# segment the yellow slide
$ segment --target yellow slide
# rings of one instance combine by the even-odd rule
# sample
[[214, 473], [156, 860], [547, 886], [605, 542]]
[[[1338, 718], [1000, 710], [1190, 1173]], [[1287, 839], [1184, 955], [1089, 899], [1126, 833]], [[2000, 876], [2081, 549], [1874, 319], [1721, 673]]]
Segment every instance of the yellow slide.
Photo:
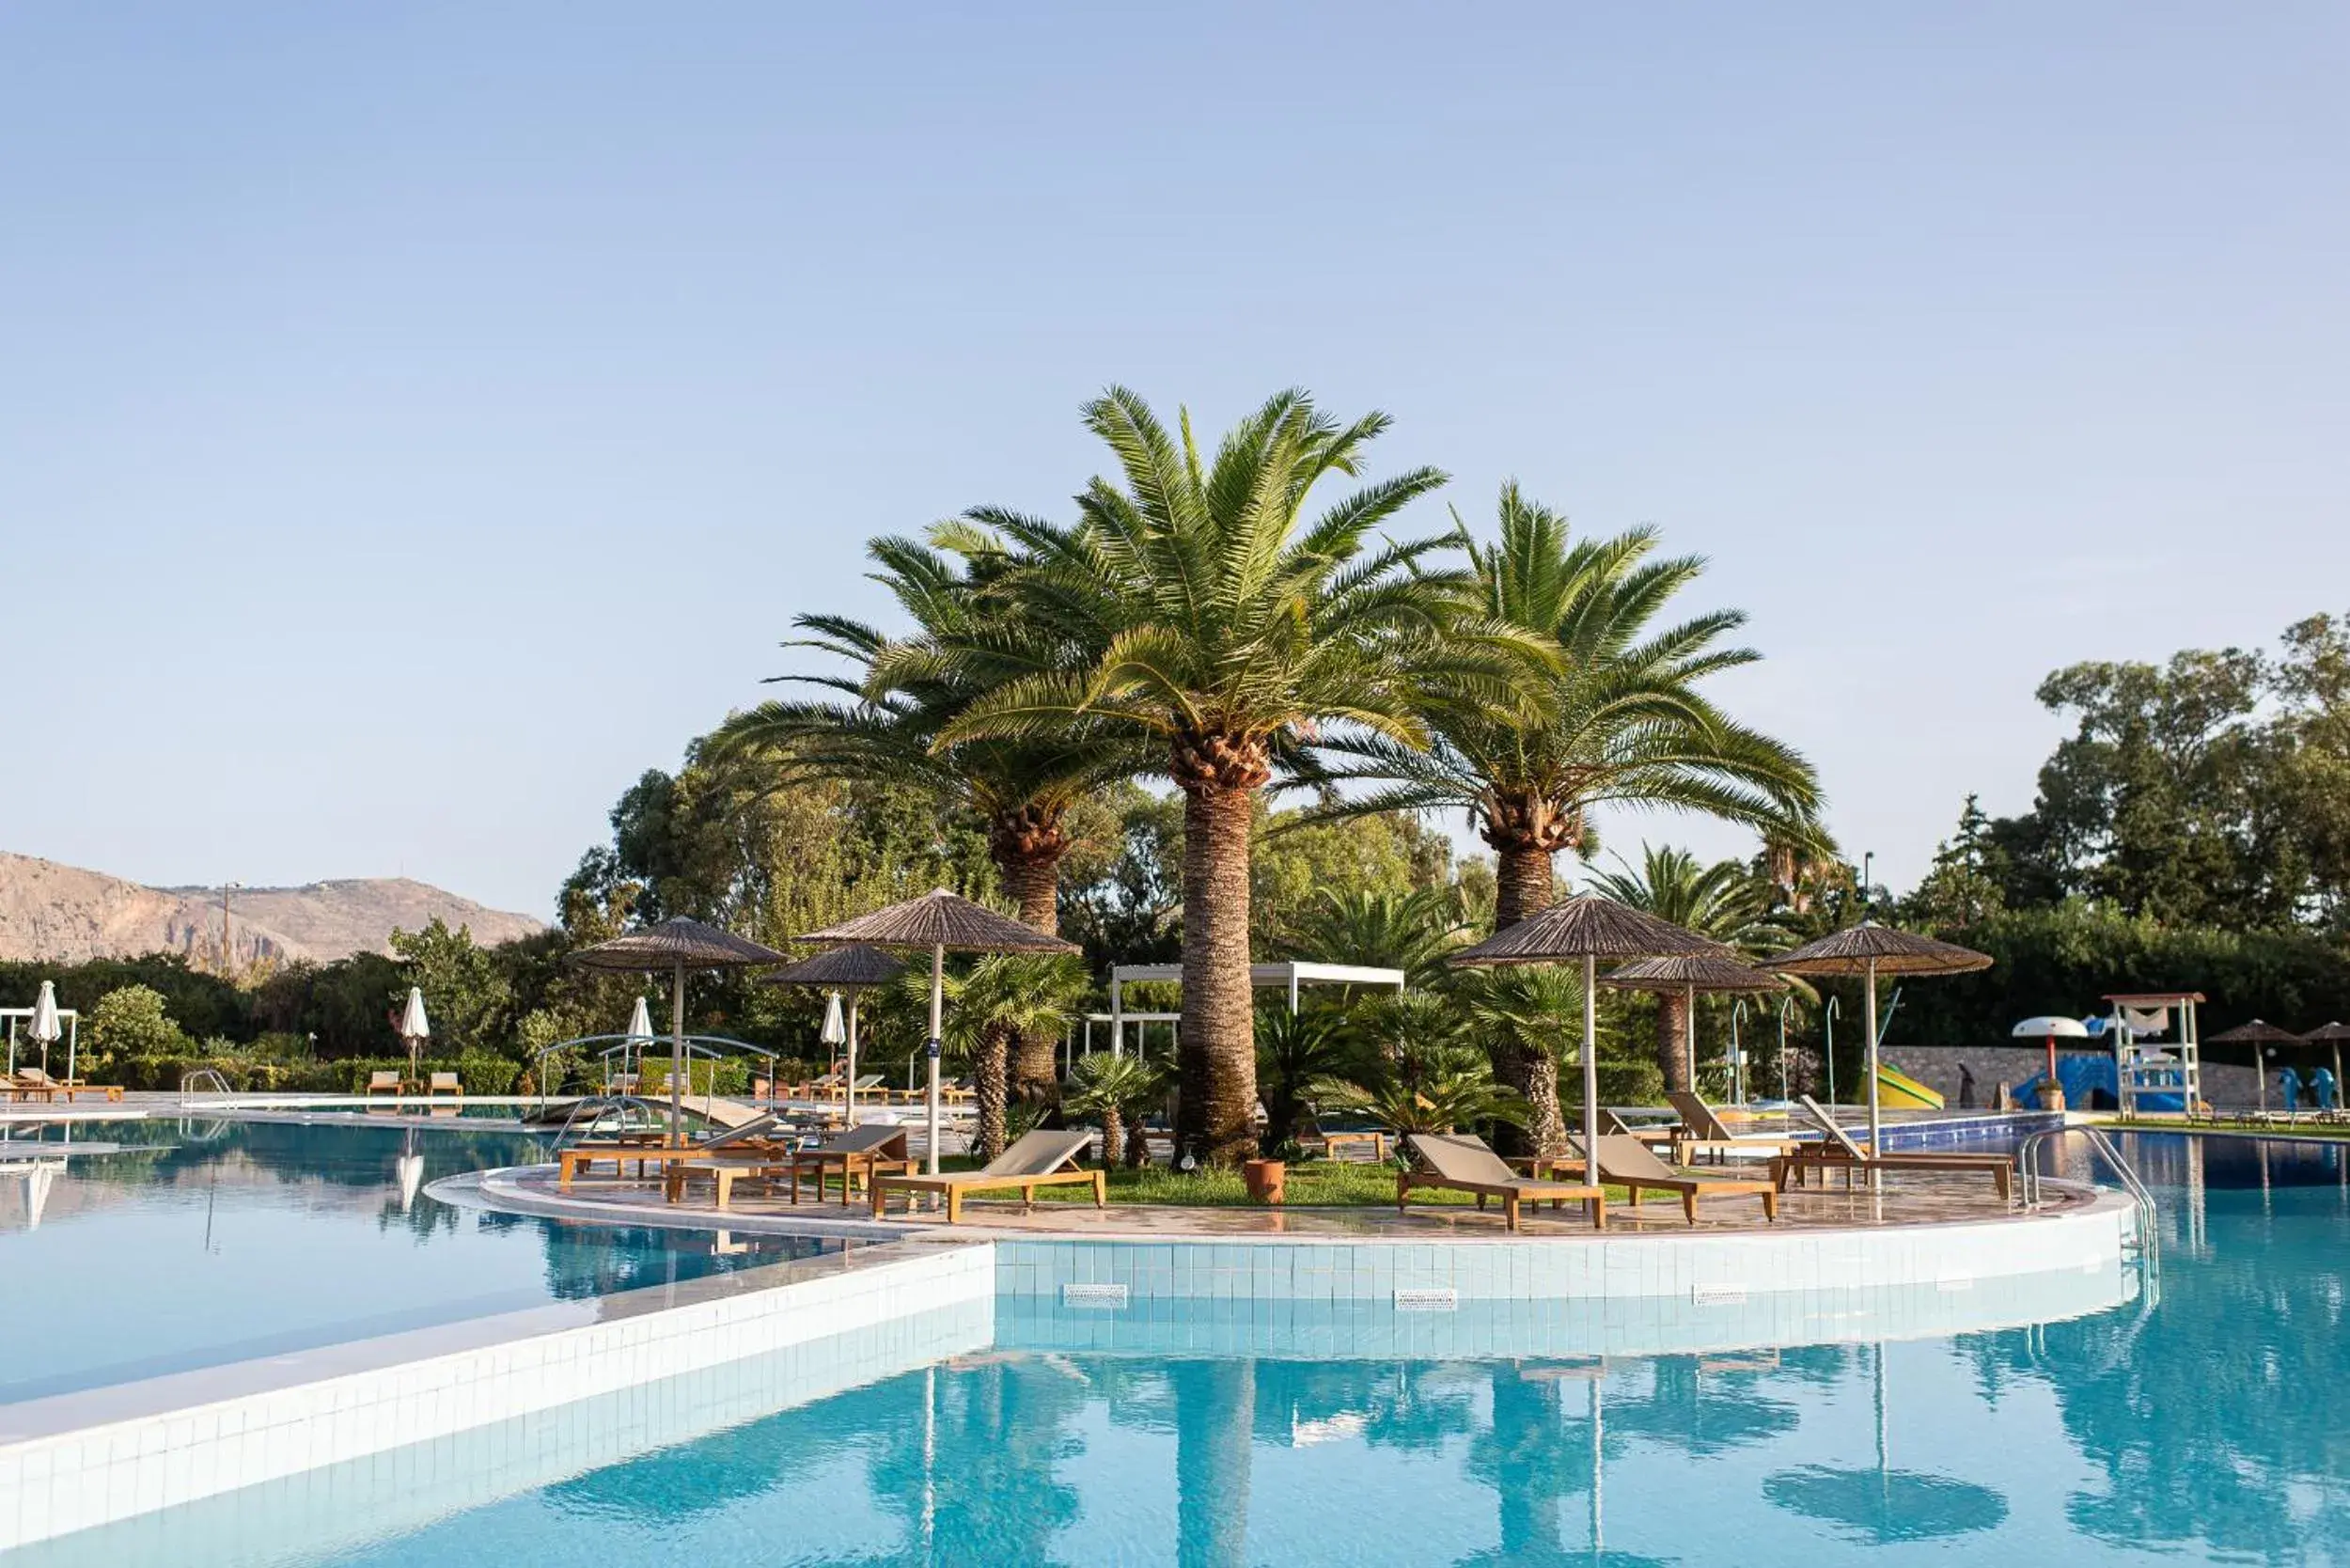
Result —
[[1939, 1110], [1946, 1107], [1943, 1096], [1896, 1069], [1880, 1062], [1877, 1077], [1880, 1105], [1886, 1108]]

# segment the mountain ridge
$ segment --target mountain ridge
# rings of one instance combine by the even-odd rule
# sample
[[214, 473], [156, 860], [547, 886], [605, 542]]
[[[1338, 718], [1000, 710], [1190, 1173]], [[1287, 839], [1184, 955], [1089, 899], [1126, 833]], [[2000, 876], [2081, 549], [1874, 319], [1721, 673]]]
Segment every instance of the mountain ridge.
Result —
[[[155, 886], [34, 856], [0, 851], [0, 960], [71, 963], [175, 951], [208, 966], [218, 967], [222, 949], [222, 888]], [[490, 908], [438, 887], [404, 877], [332, 879], [295, 886], [234, 888], [227, 892], [232, 968], [242, 971], [261, 963], [328, 962], [362, 951], [385, 951], [393, 929], [417, 930], [437, 916], [452, 927], [465, 926], [483, 947], [532, 934], [546, 928], [532, 917]]]

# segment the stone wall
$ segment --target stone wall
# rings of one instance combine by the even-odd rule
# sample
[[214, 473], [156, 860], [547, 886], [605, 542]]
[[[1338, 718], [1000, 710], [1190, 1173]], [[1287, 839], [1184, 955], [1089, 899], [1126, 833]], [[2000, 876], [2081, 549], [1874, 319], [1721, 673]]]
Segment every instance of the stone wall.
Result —
[[[1975, 1102], [1980, 1108], [1991, 1106], [1998, 1084], [2016, 1086], [2041, 1075], [2045, 1064], [2045, 1046], [2000, 1044], [1983, 1047], [1949, 1047], [1885, 1046], [1882, 1058], [1888, 1064], [1943, 1094], [1951, 1106], [1957, 1106], [1960, 1065], [1969, 1068], [1975, 1076]], [[2202, 1067], [2204, 1097], [2217, 1107], [2248, 1107], [2259, 1104], [2259, 1088], [2250, 1066], [2205, 1062]], [[2270, 1083], [2270, 1097], [2275, 1100], [2275, 1085]]]

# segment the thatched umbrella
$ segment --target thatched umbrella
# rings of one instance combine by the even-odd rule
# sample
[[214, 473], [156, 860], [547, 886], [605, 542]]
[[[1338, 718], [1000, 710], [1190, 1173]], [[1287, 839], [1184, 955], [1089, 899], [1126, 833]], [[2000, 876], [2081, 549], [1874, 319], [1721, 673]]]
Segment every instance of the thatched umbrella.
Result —
[[1599, 1133], [1596, 1057], [1596, 963], [1600, 958], [1630, 960], [1693, 954], [1727, 955], [1725, 948], [1677, 926], [1592, 892], [1571, 897], [1449, 958], [1455, 966], [1499, 966], [1581, 959], [1583, 973], [1583, 1148], [1595, 1172]]
[[947, 951], [1077, 953], [1079, 946], [1052, 936], [942, 888], [801, 937], [797, 941], [848, 948], [859, 946], [929, 949], [932, 955], [929, 1026], [925, 1045], [928, 1067], [927, 1115], [927, 1169], [934, 1175], [938, 1169], [940, 1147], [940, 1056], [942, 1047], [944, 957]]
[[849, 996], [846, 1028], [845, 1115], [854, 1124], [857, 1058], [857, 1007], [860, 991], [891, 983], [906, 970], [905, 962], [870, 946], [833, 948], [759, 978], [758, 984], [794, 985], [826, 990], [833, 996], [826, 1022], [828, 1031], [843, 992]]
[[2301, 1040], [2306, 1043], [2330, 1044], [2332, 1048], [2333, 1071], [2339, 1094], [2342, 1078], [2342, 1042], [2350, 1039], [2350, 1026], [2338, 1022], [2330, 1022], [2302, 1035]]
[[2265, 1086], [2266, 1082], [2264, 1047], [2282, 1043], [2302, 1043], [2303, 1037], [2256, 1018], [2243, 1025], [2209, 1038], [2203, 1044], [2226, 1044], [2246, 1043], [2253, 1046], [2253, 1061], [2260, 1109], [2266, 1110]]
[[688, 971], [788, 963], [787, 955], [715, 927], [681, 916], [646, 930], [634, 932], [571, 953], [568, 962], [603, 969], [671, 973], [673, 978], [672, 1038], [673, 1056], [670, 1078], [670, 1141], [682, 1140], [682, 1086], [685, 1068], [684, 1005], [685, 978]]
[[1787, 982], [1778, 977], [1721, 954], [1706, 952], [1643, 960], [1615, 968], [1600, 982], [1612, 988], [1653, 993], [1681, 991], [1684, 996], [1688, 1061], [1693, 1076], [1697, 1061], [1696, 995], [1701, 992], [1711, 994], [1759, 994], [1786, 989]]
[[1991, 956], [1917, 933], [1863, 921], [1773, 959], [1774, 969], [1789, 974], [1864, 976], [1870, 1147], [1872, 1153], [1880, 1149], [1881, 1111], [1878, 1074], [1877, 976], [1881, 975], [1943, 975], [1978, 971], [1993, 964]]

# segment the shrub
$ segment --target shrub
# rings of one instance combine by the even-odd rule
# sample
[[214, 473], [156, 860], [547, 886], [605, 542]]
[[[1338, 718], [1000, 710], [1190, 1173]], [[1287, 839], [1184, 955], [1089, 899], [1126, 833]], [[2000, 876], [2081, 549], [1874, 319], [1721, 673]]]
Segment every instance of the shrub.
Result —
[[192, 1043], [167, 1012], [162, 993], [143, 984], [133, 984], [106, 993], [92, 1009], [85, 1037], [86, 1049], [99, 1064], [138, 1058], [192, 1054]]

